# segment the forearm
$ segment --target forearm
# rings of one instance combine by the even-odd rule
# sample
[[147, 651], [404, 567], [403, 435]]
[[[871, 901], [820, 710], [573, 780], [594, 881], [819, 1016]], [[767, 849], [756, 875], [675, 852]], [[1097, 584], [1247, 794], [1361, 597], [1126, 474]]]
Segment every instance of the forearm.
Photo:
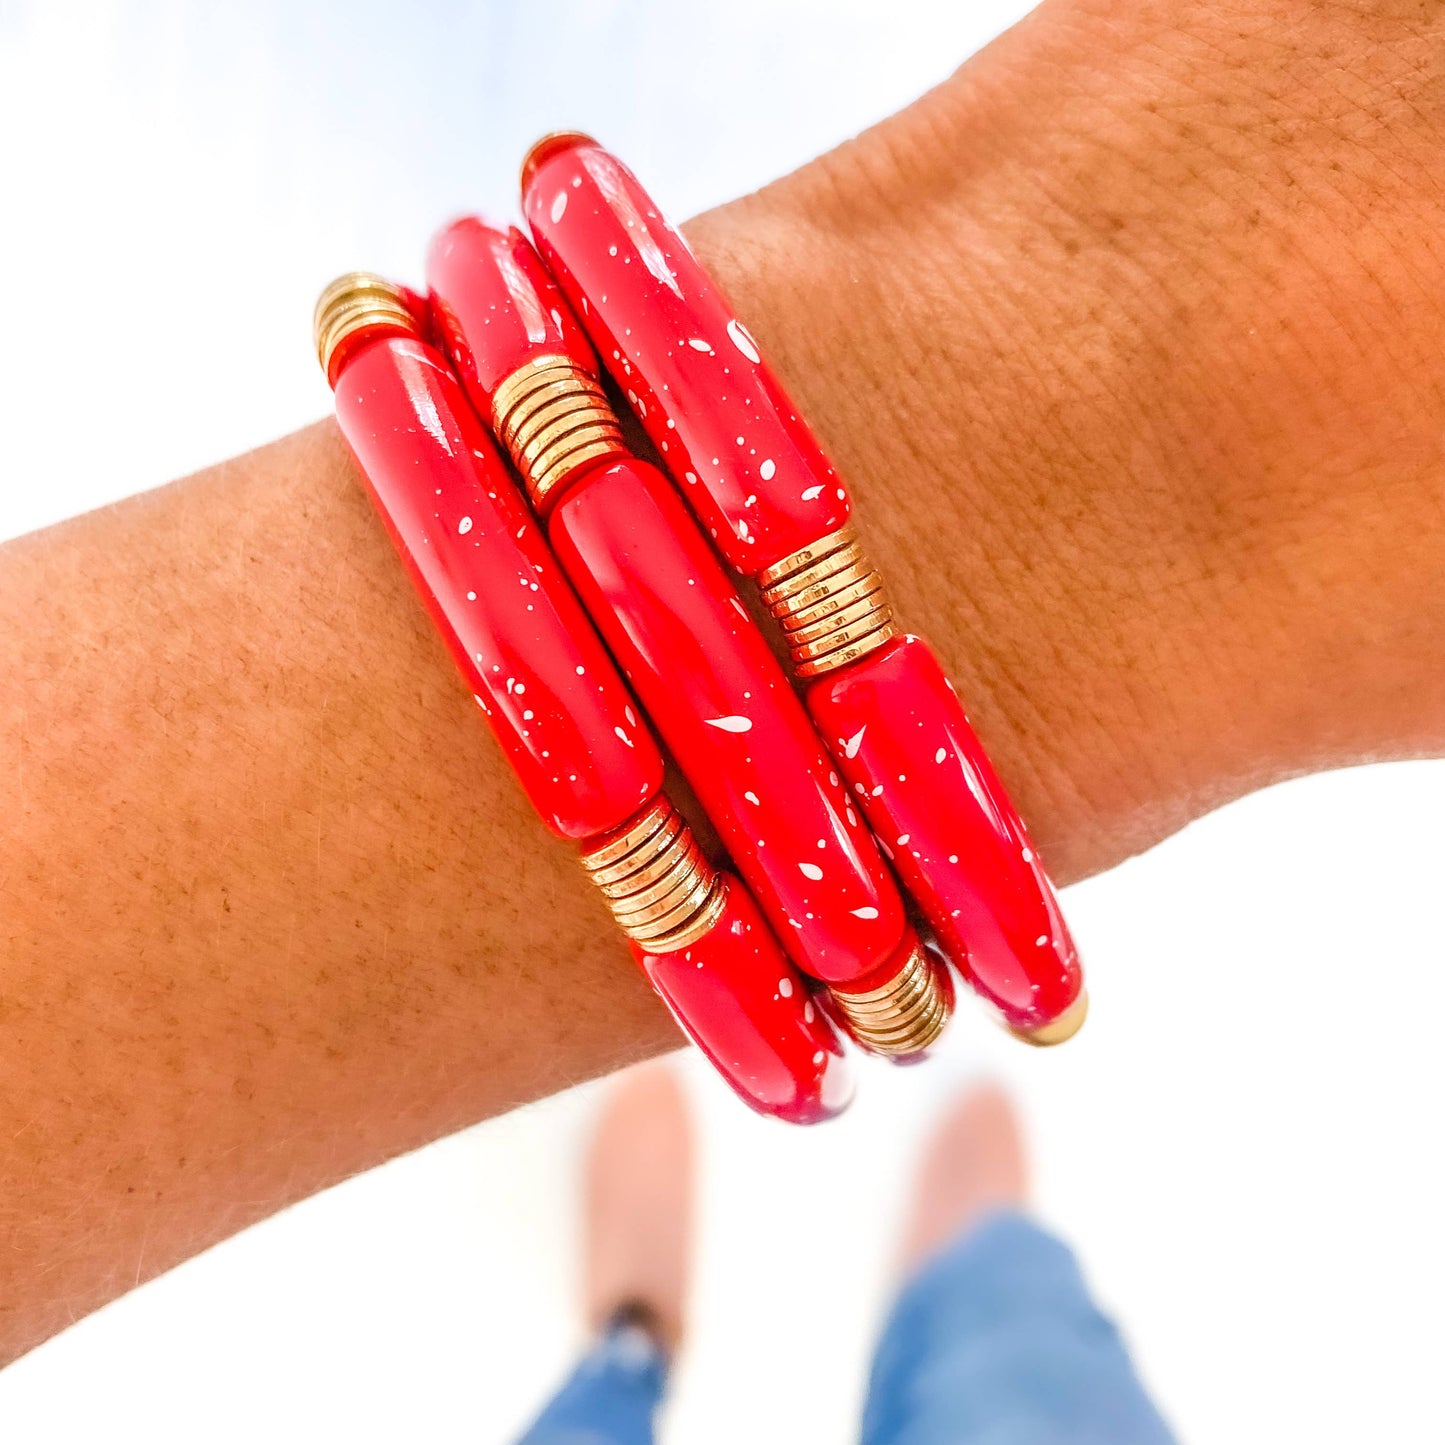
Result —
[[[694, 224], [692, 235], [851, 481], [871, 548], [907, 624], [934, 641], [1061, 882], [1109, 865], [1228, 797], [1305, 768], [1439, 749], [1445, 729], [1439, 355], [1444, 334], [1431, 251], [1445, 212], [1410, 125], [1377, 131], [1368, 151], [1339, 138], [1304, 78], [1278, 103], [1258, 76], [1288, 84], [1278, 45], [1211, 73], [1193, 50], [1225, 43], [1141, 9], [1133, 41], [1077, 5], [1051, 5], [903, 117], [795, 177]], [[665, 1046], [675, 1037], [573, 862], [530, 813], [436, 640], [330, 426], [0, 551], [0, 733], [11, 765], [0, 778], [4, 907], [0, 1163], [0, 1352], [13, 1354], [114, 1294], [289, 1201], [464, 1124]], [[1297, 118], [1295, 141], [1251, 170], [1188, 130], [1221, 104], [1200, 78]], [[1392, 52], [1373, 31], [1342, 57], [1353, 24], [1334, 11], [1337, 66], [1419, 87], [1405, 36]], [[1343, 219], [1370, 214], [1364, 238]]]
[[7, 1126], [0, 1150], [0, 1310], [7, 1353], [234, 1229], [340, 1178], [448, 1131], [663, 1047], [672, 1027], [629, 962], [567, 848], [542, 830], [458, 683], [328, 423], [219, 469], [12, 545], [0, 553], [0, 663], [8, 769], [3, 782], [5, 931], [0, 1084]]

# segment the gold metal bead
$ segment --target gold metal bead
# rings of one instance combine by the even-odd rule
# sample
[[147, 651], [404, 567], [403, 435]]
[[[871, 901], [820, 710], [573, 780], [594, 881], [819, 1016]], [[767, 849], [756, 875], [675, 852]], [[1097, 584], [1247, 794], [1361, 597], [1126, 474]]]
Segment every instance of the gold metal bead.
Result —
[[872, 653], [894, 638], [903, 635], [902, 630], [890, 620], [878, 630], [869, 634], [857, 641], [841, 647], [813, 661], [803, 660], [796, 663], [795, 670], [800, 678], [808, 679], [851, 664]]
[[534, 506], [538, 507], [566, 476], [585, 463], [625, 453], [620, 425], [599, 383], [567, 355], [551, 354], [531, 359], [501, 383], [493, 395], [492, 425], [524, 480]]
[[775, 607], [842, 572], [845, 568], [862, 566], [867, 571], [866, 559], [861, 543], [855, 538], [808, 566], [763, 589], [763, 594], [770, 607]]
[[946, 1024], [951, 1012], [945, 995], [940, 988], [931, 963], [921, 944], [916, 944], [900, 972], [886, 984], [869, 992], [853, 993], [834, 987], [830, 992], [858, 1040], [874, 1052], [890, 1055], [906, 1055], [922, 1051], [937, 1039]]
[[668, 915], [691, 890], [699, 878], [705, 881], [711, 876], [711, 866], [694, 846], [690, 848], [688, 858], [672, 867], [654, 881], [638, 888], [635, 892], [617, 897], [609, 897], [609, 903], [618, 919], [630, 925], [650, 923]]
[[831, 619], [832, 625], [821, 630], [815, 629], [815, 640], [806, 640], [802, 632], [791, 633], [788, 640], [797, 663], [817, 660], [839, 648], [866, 638], [874, 631], [892, 621], [891, 609], [885, 604], [880, 607], [869, 600], [870, 605], [853, 620]]
[[756, 580], [761, 588], [770, 588], [794, 572], [808, 566], [847, 543], [858, 540], [856, 527], [850, 522], [814, 542], [786, 556], [759, 573]]
[[607, 843], [588, 849], [582, 856], [583, 867], [593, 870], [603, 867], [622, 858], [676, 813], [666, 796], [659, 796], [649, 807], [643, 810], [626, 828], [612, 836]]
[[343, 342], [366, 330], [389, 330], [417, 336], [419, 328], [400, 288], [383, 277], [370, 272], [351, 272], [338, 277], [323, 290], [317, 301], [313, 316], [313, 336], [322, 368], [332, 382], [332, 364]]
[[774, 564], [763, 573], [762, 602], [781, 625], [798, 676], [812, 677], [863, 658], [899, 634], [880, 577], [865, 554], [855, 529], [850, 523]]
[[1008, 1031], [1022, 1041], [1036, 1047], [1050, 1047], [1064, 1042], [1073, 1037], [1083, 1025], [1088, 1015], [1089, 1001], [1087, 993], [1082, 991], [1080, 995], [1066, 1011], [1053, 1021], [1034, 1030], [1028, 1030], [1009, 1027]]
[[[618, 923], [632, 937], [655, 951], [674, 951], [695, 942], [711, 929], [721, 911], [722, 891], [718, 874], [710, 871], [709, 876], [693, 880], [675, 905], [666, 912], [641, 922]], [[666, 948], [658, 948], [659, 940], [667, 940]]]
[[616, 922], [623, 931], [655, 953], [685, 949], [709, 932], [723, 912], [727, 895], [721, 878], [701, 850], [684, 819], [664, 796], [647, 807], [623, 831], [582, 855], [583, 866], [600, 889]]
[[783, 616], [782, 624], [788, 632], [795, 633], [839, 614], [883, 588], [879, 573], [871, 570], [857, 581], [841, 586], [824, 597], [816, 605], [792, 609]]

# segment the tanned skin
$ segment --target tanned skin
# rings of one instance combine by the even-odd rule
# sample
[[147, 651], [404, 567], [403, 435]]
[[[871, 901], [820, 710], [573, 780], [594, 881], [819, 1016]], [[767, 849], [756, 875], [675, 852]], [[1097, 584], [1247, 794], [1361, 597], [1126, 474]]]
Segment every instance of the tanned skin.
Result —
[[[935, 644], [1061, 883], [1107, 868], [1232, 797], [1303, 771], [1445, 752], [1445, 89], [1443, 8], [1428, 4], [1051, 0], [909, 110], [772, 187], [697, 219], [688, 231], [854, 488], [860, 518], [902, 615]], [[0, 548], [0, 1359], [13, 1357], [107, 1300], [274, 1210], [426, 1141], [678, 1042], [573, 860], [533, 817], [414, 598], [331, 423], [323, 423], [240, 460]]]

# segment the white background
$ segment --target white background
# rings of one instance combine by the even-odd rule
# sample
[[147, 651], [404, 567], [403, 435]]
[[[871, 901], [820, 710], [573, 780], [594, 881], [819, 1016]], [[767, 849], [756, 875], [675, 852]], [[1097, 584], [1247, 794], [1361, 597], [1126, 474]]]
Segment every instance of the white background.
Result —
[[[977, 1016], [964, 1016], [940, 1062], [920, 1071], [866, 1070], [860, 1103], [843, 1122], [808, 1134], [754, 1121], [691, 1068], [704, 1134], [707, 1190], [695, 1330], [664, 1434], [669, 1441], [833, 1444], [850, 1439], [910, 1159], [931, 1111], [959, 1080], [984, 1072], [1009, 1080], [1024, 1101], [1039, 1159], [1042, 1213], [1072, 1239], [1185, 1440], [1244, 1442], [1438, 1440], [1445, 1198], [1437, 1167], [1445, 949], [1440, 930], [1445, 766], [1381, 767], [1294, 784], [1235, 806], [1066, 899], [1091, 968], [1094, 1019], [1073, 1046], [1044, 1056], [1014, 1047]], [[330, 403], [308, 343], [313, 294], [336, 271], [362, 265], [416, 280], [429, 231], [457, 210], [512, 211], [515, 164], [533, 136], [562, 126], [592, 130], [628, 157], [671, 212], [682, 216], [774, 176], [911, 98], [1023, 11], [1023, 4], [730, 0], [730, 4], [476, 3], [31, 4], [0, 0], [0, 266], [8, 283], [0, 345], [0, 536], [46, 524], [267, 440], [322, 413]], [[506, 1441], [536, 1406], [577, 1345], [571, 1291], [576, 1150], [597, 1093], [587, 1089], [461, 1135], [307, 1202], [119, 1301], [0, 1375], [0, 1437], [9, 1442]]]

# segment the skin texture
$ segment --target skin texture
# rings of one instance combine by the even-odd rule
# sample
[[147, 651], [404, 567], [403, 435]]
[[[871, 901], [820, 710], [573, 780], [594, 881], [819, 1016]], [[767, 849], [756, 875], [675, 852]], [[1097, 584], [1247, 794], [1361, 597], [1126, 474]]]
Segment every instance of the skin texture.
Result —
[[[1444, 235], [1442, 13], [1436, 5], [1092, 4], [1052, 0], [907, 112], [784, 181], [696, 221], [689, 232], [854, 487], [861, 520], [902, 616], [934, 641], [1060, 882], [1103, 869], [1238, 793], [1311, 769], [1445, 751]], [[16, 1355], [109, 1298], [286, 1203], [463, 1125], [676, 1042], [571, 857], [532, 818], [416, 602], [329, 423], [235, 462], [0, 549], [0, 1240], [0, 1358]]]

